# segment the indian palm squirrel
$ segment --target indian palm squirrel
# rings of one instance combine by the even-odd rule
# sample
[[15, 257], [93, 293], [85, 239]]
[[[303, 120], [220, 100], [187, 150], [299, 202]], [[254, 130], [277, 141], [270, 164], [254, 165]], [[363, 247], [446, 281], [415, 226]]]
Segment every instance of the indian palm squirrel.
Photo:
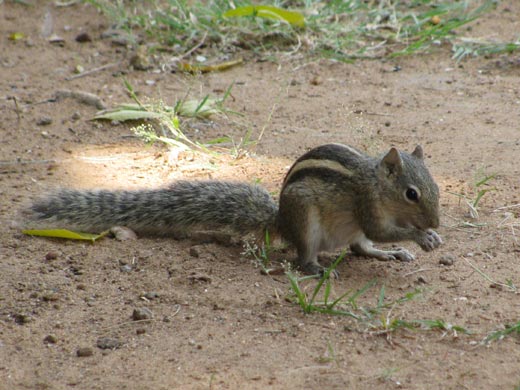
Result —
[[383, 156], [371, 157], [352, 147], [339, 144], [326, 144], [312, 149], [296, 160], [286, 175], [281, 189], [278, 206], [267, 191], [258, 185], [223, 181], [178, 181], [165, 188], [129, 191], [87, 190], [62, 189], [35, 201], [29, 209], [30, 221], [40, 226], [99, 232], [115, 226], [124, 226], [144, 235], [165, 235], [201, 229], [231, 229], [239, 235], [254, 233], [262, 236], [267, 230], [271, 236], [279, 235], [297, 249], [296, 265], [304, 272], [311, 274], [323, 272], [323, 268], [318, 262], [317, 255], [321, 252], [349, 246], [353, 252], [383, 260], [411, 261], [415, 256], [405, 249], [381, 250], [374, 247], [373, 242], [394, 242], [408, 240], [415, 241], [424, 251], [431, 251], [442, 243], [440, 236], [431, 228], [439, 227], [439, 189], [425, 165], [421, 146], [417, 146], [411, 154], [392, 148]]

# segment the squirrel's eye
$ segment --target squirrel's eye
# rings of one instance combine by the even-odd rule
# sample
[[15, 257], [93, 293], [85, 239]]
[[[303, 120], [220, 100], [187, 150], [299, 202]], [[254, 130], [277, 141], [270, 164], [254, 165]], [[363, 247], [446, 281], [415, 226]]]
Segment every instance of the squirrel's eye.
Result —
[[408, 188], [405, 193], [406, 198], [410, 201], [414, 202], [418, 202], [419, 200], [419, 195], [417, 191], [413, 188]]

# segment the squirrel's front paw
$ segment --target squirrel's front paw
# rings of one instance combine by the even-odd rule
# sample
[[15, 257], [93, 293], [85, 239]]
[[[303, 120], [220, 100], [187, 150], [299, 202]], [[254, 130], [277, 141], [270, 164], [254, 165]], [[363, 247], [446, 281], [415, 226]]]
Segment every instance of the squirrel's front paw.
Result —
[[415, 256], [404, 248], [399, 248], [395, 250], [385, 251], [381, 251], [375, 256], [378, 260], [385, 261], [392, 261], [397, 260], [405, 262], [410, 262], [415, 260]]
[[426, 231], [422, 232], [423, 234], [418, 238], [416, 242], [419, 244], [424, 251], [430, 251], [436, 248], [442, 244], [442, 239], [434, 230], [428, 229]]

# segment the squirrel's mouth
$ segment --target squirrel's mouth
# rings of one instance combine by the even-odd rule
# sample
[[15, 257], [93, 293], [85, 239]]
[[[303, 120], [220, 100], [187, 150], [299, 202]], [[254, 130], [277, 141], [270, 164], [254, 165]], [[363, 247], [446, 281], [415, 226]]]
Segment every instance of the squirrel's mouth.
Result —
[[424, 226], [424, 224], [415, 223], [412, 223], [408, 224], [408, 227], [417, 229], [418, 230], [422, 231], [426, 231], [431, 227], [429, 226]]

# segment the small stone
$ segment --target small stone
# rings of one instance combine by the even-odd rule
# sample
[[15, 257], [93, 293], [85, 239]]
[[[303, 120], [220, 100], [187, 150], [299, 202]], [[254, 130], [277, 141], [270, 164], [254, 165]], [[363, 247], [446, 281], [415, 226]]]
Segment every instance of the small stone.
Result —
[[65, 40], [63, 37], [59, 36], [56, 34], [52, 34], [48, 39], [49, 42], [53, 44], [55, 44], [59, 46], [64, 46], [65, 42]]
[[45, 259], [48, 261], [56, 259], [58, 257], [58, 253], [56, 252], [49, 252], [45, 255]]
[[52, 122], [52, 118], [50, 117], [44, 116], [37, 120], [36, 124], [39, 126], [46, 126], [51, 124]]
[[97, 340], [97, 347], [101, 349], [115, 349], [120, 348], [123, 344], [120, 340], [116, 338], [105, 337]]
[[77, 276], [85, 274], [83, 273], [85, 272], [81, 269], [75, 266], [72, 266], [71, 265], [70, 270], [73, 274]]
[[198, 247], [192, 246], [189, 251], [190, 256], [197, 258], [201, 257], [200, 256], [200, 252]]
[[449, 254], [445, 254], [440, 257], [439, 262], [441, 265], [450, 266], [454, 264], [455, 259], [453, 255]]
[[151, 310], [147, 308], [135, 308], [132, 314], [132, 319], [135, 321], [152, 319], [153, 318], [153, 314]]
[[146, 329], [142, 328], [138, 328], [137, 330], [136, 328], [136, 333], [137, 335], [141, 335], [146, 333]]
[[419, 276], [417, 279], [417, 283], [420, 284], [427, 284], [427, 280], [422, 276]]
[[88, 357], [93, 355], [93, 349], [88, 347], [77, 348], [76, 355], [79, 357]]
[[18, 313], [13, 316], [13, 317], [16, 323], [20, 325], [26, 324], [32, 321], [32, 319], [30, 315], [22, 313]]
[[187, 277], [190, 282], [197, 282], [206, 283], [210, 283], [212, 282], [212, 278], [208, 275], [193, 273]]
[[76, 36], [75, 40], [80, 43], [90, 42], [92, 41], [92, 37], [86, 32], [82, 32]]
[[71, 118], [72, 120], [76, 120], [75, 121], [80, 119], [81, 118], [81, 114], [77, 111], [76, 111], [72, 114]]
[[128, 228], [120, 226], [115, 226], [110, 229], [111, 234], [115, 237], [115, 239], [119, 241], [135, 240], [138, 238], [137, 237], [136, 233], [132, 230]]
[[160, 297], [158, 296], [160, 295], [156, 292], [148, 292], [144, 294], [143, 297], [150, 300], [153, 299]]
[[44, 343], [51, 344], [56, 344], [58, 340], [56, 336], [54, 335], [48, 335], [43, 339]]
[[323, 83], [323, 79], [318, 75], [316, 75], [310, 80], [310, 84], [315, 86], [319, 85]]
[[52, 291], [48, 291], [42, 295], [42, 300], [46, 302], [54, 302], [58, 300], [59, 299], [59, 295], [56, 292]]
[[75, 287], [79, 290], [86, 290], [86, 285], [82, 283], [80, 283]]
[[146, 50], [146, 47], [142, 46], [139, 46], [134, 55], [130, 58], [130, 65], [136, 70], [140, 70], [142, 71], [147, 70], [153, 67], [149, 59], [148, 54]]
[[76, 74], [80, 74], [84, 72], [85, 70], [83, 66], [79, 64], [78, 64], [74, 67], [73, 72]]
[[120, 267], [120, 271], [123, 272], [127, 273], [132, 271], [132, 267], [130, 265], [126, 264], [127, 265], [124, 265]]

